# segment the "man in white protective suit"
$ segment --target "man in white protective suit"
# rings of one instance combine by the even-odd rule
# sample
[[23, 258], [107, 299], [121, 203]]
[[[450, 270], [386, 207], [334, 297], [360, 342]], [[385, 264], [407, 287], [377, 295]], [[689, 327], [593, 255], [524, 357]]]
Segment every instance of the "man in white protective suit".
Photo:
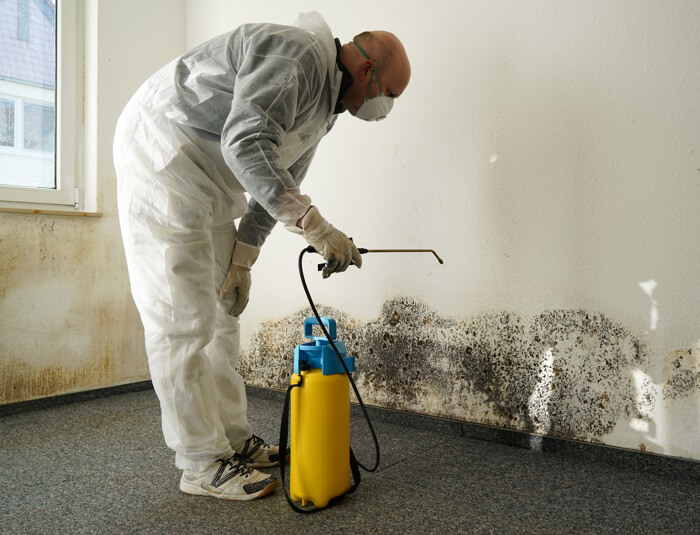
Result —
[[254, 435], [248, 422], [244, 380], [235, 370], [239, 356], [238, 317], [246, 306], [251, 283], [250, 270], [267, 236], [278, 220], [313, 246], [326, 260], [325, 276], [345, 270], [352, 262], [361, 267], [360, 253], [347, 236], [328, 223], [299, 188], [319, 143], [344, 110], [364, 120], [382, 119], [410, 81], [410, 66], [402, 43], [390, 32], [363, 32], [343, 46], [317, 12], [301, 15], [295, 25], [248, 24], [213, 39], [180, 56], [150, 77], [129, 101], [118, 122], [114, 143], [114, 159], [118, 182], [119, 215], [133, 297], [143, 322], [151, 377], [161, 406], [163, 432], [167, 445], [176, 452], [176, 465], [183, 470], [179, 488], [186, 493], [235, 500], [250, 500], [274, 491], [277, 479], [255, 469], [278, 466], [279, 449]]

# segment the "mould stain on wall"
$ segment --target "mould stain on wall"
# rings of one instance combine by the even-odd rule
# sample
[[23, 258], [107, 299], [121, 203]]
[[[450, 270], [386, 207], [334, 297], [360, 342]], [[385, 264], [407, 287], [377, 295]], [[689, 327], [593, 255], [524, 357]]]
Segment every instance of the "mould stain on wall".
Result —
[[[642, 418], [656, 402], [653, 387], [633, 384], [631, 371], [645, 367], [649, 359], [646, 345], [628, 330], [602, 314], [579, 310], [551, 310], [527, 319], [506, 311], [483, 314], [461, 320], [442, 317], [422, 303], [410, 298], [398, 298], [384, 303], [379, 319], [363, 323], [331, 307], [319, 307], [320, 313], [338, 320], [339, 338], [347, 344], [349, 353], [358, 357], [355, 378], [366, 402], [374, 405], [574, 439], [597, 442], [622, 419]], [[294, 347], [303, 341], [303, 320], [312, 313], [307, 309], [279, 320], [263, 323], [252, 336], [241, 358], [240, 371], [250, 384], [284, 390], [289, 379]], [[699, 387], [686, 352], [669, 364], [679, 371], [671, 375], [664, 391], [667, 395], [686, 396]]]
[[677, 350], [668, 354], [664, 361], [664, 368], [663, 373], [664, 377], [668, 378], [662, 389], [664, 399], [676, 399], [688, 396], [694, 393], [696, 396], [700, 395], [700, 346], [693, 349]]

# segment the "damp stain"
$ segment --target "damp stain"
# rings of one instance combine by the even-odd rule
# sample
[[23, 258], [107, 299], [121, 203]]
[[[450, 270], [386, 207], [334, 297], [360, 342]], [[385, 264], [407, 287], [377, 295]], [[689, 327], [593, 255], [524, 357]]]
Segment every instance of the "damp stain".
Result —
[[94, 219], [16, 214], [0, 214], [0, 330], [5, 335], [0, 338], [0, 404], [12, 403], [83, 390], [127, 383], [148, 378], [148, 370], [143, 343], [143, 330], [130, 296], [126, 269], [121, 250], [116, 216]]
[[114, 360], [107, 355], [88, 365], [77, 368], [56, 365], [50, 366], [33, 366], [13, 357], [0, 364], [0, 404], [12, 403], [41, 398], [78, 390], [106, 383], [112, 378], [114, 369]]
[[[583, 310], [553, 310], [525, 318], [508, 311], [495, 312], [457, 319], [443, 317], [423, 303], [411, 298], [397, 298], [384, 303], [379, 317], [371, 321], [359, 321], [334, 308], [319, 306], [320, 314], [337, 319], [339, 339], [346, 343], [349, 354], [356, 356], [355, 380], [367, 403], [389, 408], [458, 419], [567, 438], [597, 442], [621, 420], [640, 416], [642, 408], [629, 372], [648, 363], [647, 346], [626, 328], [602, 314]], [[285, 389], [290, 376], [294, 347], [303, 341], [303, 320], [312, 313], [307, 309], [278, 320], [263, 323], [251, 337], [241, 357], [240, 371], [249, 383], [268, 388]]]
[[[54, 337], [55, 344], [50, 346], [28, 338], [11, 346], [0, 343], [0, 353], [5, 357], [0, 362], [0, 405], [25, 401], [141, 380], [148, 378], [148, 370], [144, 347], [142, 330], [136, 328], [124, 330], [124, 325], [135, 324], [139, 321], [131, 307], [126, 307], [110, 302], [86, 308], [88, 313], [78, 317], [85, 322], [77, 325], [70, 319], [65, 320], [57, 332], [72, 333], [74, 337], [79, 339], [73, 347], [60, 339], [57, 333]], [[34, 350], [31, 361], [21, 357]]]
[[0, 247], [0, 298], [3, 298], [7, 296], [8, 280], [10, 279], [11, 275], [16, 269], [17, 264], [16, 257], [9, 252], [4, 252]]

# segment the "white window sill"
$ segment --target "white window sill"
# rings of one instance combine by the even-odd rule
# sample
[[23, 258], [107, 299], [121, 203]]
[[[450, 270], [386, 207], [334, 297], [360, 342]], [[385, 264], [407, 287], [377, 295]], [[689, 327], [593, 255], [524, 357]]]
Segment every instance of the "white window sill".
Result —
[[12, 206], [6, 206], [11, 203], [0, 203], [0, 213], [34, 214], [41, 215], [53, 215], [85, 217], [102, 217], [104, 213], [98, 212], [88, 212], [76, 210], [70, 207], [66, 207], [65, 209], [57, 207], [48, 207], [44, 209], [38, 209], [35, 204], [26, 207], [18, 206], [23, 203], [12, 203]]

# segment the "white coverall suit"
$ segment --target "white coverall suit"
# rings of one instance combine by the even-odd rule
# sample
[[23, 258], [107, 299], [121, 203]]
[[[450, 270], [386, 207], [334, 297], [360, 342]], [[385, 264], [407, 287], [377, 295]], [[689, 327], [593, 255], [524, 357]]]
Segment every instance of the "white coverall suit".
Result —
[[[298, 190], [320, 139], [331, 129], [337, 116], [333, 114], [343, 76], [336, 63], [336, 47], [330, 29], [318, 13], [302, 14], [295, 25], [249, 24], [216, 38], [179, 57], [154, 74], [131, 99], [119, 119], [115, 134], [114, 159], [118, 182], [119, 216], [133, 296], [143, 322], [151, 377], [161, 405], [163, 431], [167, 445], [175, 451], [178, 468], [202, 471], [214, 460], [232, 455], [231, 445], [250, 438], [244, 382], [235, 370], [239, 356], [239, 329], [237, 319], [229, 314], [233, 303], [220, 300], [219, 291], [227, 273], [236, 239], [259, 248], [278, 220], [292, 226], [305, 214], [312, 201]], [[237, 231], [233, 220], [242, 217]], [[244, 191], [252, 197], [247, 204]]]

